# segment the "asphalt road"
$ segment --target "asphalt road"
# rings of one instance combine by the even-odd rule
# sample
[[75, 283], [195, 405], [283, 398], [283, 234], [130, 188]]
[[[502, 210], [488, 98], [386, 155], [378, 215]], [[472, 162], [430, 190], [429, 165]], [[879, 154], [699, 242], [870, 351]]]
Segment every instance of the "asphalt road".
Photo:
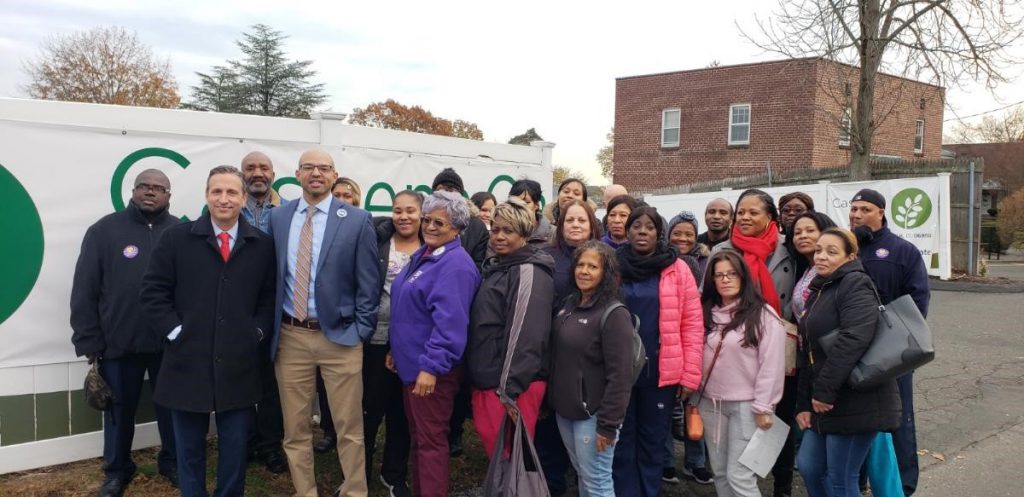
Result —
[[[922, 472], [917, 497], [997, 496], [1024, 496], [1024, 347], [1024, 294], [987, 294], [934, 291], [928, 318], [937, 347], [937, 359], [915, 373], [916, 422]], [[716, 495], [712, 486], [697, 485], [690, 481], [679, 485], [665, 485], [663, 494], [669, 497], [690, 496], [710, 497]], [[761, 483], [763, 495], [771, 496], [771, 483], [767, 481]], [[799, 481], [793, 496], [807, 496]], [[1019, 268], [1000, 268], [1014, 274]]]

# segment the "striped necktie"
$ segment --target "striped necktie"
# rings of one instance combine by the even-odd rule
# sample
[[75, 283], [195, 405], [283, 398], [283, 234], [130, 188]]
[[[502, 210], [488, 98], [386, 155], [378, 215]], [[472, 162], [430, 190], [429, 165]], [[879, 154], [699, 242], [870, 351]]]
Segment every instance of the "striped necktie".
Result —
[[306, 218], [301, 230], [297, 256], [295, 280], [293, 291], [293, 298], [294, 318], [300, 321], [307, 320], [310, 277], [312, 258], [313, 217], [316, 212], [316, 207], [311, 205], [307, 207]]

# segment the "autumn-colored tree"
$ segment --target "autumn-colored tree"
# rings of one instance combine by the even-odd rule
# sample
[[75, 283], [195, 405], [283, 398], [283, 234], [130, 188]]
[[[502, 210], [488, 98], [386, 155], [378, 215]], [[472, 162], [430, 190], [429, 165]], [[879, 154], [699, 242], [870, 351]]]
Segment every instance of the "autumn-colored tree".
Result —
[[998, 205], [996, 221], [997, 221], [997, 229], [1000, 238], [1004, 246], [1011, 246], [1020, 250], [1024, 250], [1024, 189], [1022, 189], [1003, 199]]
[[242, 60], [229, 60], [225, 66], [216, 66], [208, 73], [198, 73], [200, 84], [192, 87], [192, 100], [183, 106], [188, 109], [284, 117], [308, 118], [310, 113], [327, 99], [323, 83], [313, 83], [309, 80], [316, 75], [316, 71], [311, 69], [312, 60], [288, 60], [283, 45], [288, 37], [281, 32], [263, 24], [256, 24], [235, 43], [243, 54]]
[[1024, 105], [1020, 105], [1008, 110], [1000, 116], [986, 116], [979, 122], [973, 124], [967, 123], [962, 124], [953, 129], [950, 136], [944, 141], [948, 143], [989, 143], [1020, 142], [1024, 141]]
[[381, 102], [372, 103], [364, 108], [354, 108], [349, 117], [349, 123], [358, 125], [455, 137], [477, 140], [483, 140], [483, 134], [476, 124], [462, 120], [451, 121], [436, 116], [419, 106], [406, 106], [392, 99]]
[[564, 166], [554, 166], [553, 171], [552, 182], [556, 187], [563, 181], [569, 178], [573, 178], [581, 180], [585, 184], [589, 184], [589, 180], [583, 172]]
[[606, 136], [608, 144], [600, 149], [596, 156], [596, 160], [600, 165], [602, 175], [610, 180], [613, 179], [614, 169], [613, 157], [614, 147], [614, 128], [612, 128]]
[[534, 141], [543, 141], [543, 138], [536, 132], [535, 128], [530, 128], [522, 134], [515, 136], [509, 140], [508, 144], [529, 145]]
[[178, 107], [180, 100], [175, 79], [172, 74], [169, 61], [157, 59], [150, 48], [139, 40], [135, 33], [120, 27], [98, 27], [87, 31], [51, 36], [41, 47], [41, 53], [37, 58], [25, 62], [25, 69], [32, 81], [24, 89], [31, 98], [67, 101], [168, 108]]

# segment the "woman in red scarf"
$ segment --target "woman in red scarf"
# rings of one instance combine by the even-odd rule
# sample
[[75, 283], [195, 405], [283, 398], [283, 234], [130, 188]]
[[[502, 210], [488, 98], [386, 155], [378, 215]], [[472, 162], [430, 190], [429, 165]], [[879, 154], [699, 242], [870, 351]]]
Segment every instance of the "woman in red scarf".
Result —
[[784, 237], [780, 231], [778, 212], [773, 198], [764, 191], [757, 189], [748, 189], [741, 194], [735, 208], [730, 240], [717, 245], [711, 255], [725, 249], [733, 249], [740, 253], [751, 270], [751, 276], [763, 295], [765, 301], [787, 320], [792, 320], [790, 305], [792, 291], [795, 284], [795, 262], [790, 256], [784, 245]]

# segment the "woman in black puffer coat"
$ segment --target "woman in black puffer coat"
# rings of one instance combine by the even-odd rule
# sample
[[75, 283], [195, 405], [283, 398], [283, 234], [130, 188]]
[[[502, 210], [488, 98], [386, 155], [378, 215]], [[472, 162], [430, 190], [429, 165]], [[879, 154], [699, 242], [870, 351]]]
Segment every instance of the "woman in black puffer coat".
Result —
[[[869, 391], [853, 391], [847, 383], [850, 372], [871, 343], [879, 317], [878, 304], [871, 280], [856, 257], [858, 250], [856, 238], [847, 229], [829, 228], [823, 232], [817, 243], [813, 265], [818, 274], [810, 285], [810, 293], [800, 325], [802, 366], [799, 381], [797, 408], [797, 422], [805, 431], [797, 462], [810, 497], [856, 497], [860, 495], [858, 484], [859, 471], [878, 432], [895, 430], [900, 424], [900, 399], [895, 379]], [[838, 328], [839, 336], [830, 351], [825, 351], [819, 341], [821, 337]]]

